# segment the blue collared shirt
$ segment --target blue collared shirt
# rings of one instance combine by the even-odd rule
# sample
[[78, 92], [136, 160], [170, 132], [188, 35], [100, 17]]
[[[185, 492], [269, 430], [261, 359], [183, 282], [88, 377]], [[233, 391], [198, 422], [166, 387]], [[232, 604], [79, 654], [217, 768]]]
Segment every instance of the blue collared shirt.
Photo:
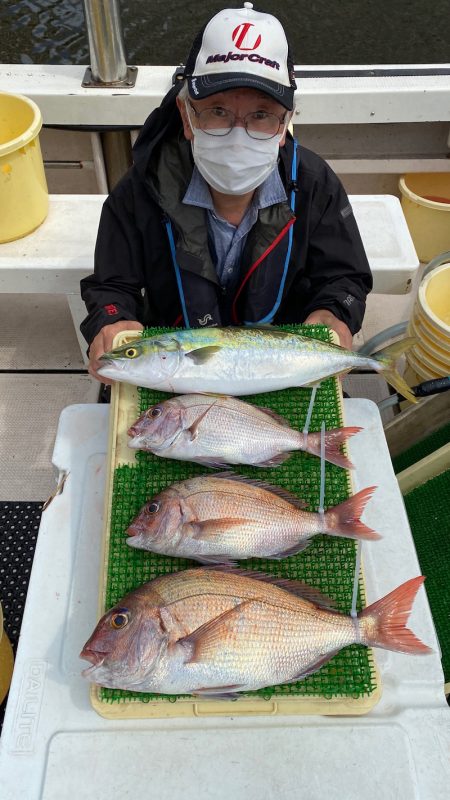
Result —
[[191, 180], [182, 202], [187, 204], [205, 208], [207, 212], [208, 240], [221, 287], [231, 288], [238, 281], [241, 257], [249, 231], [256, 222], [259, 210], [287, 200], [287, 196], [277, 168], [273, 170], [262, 184], [255, 191], [252, 201], [239, 225], [235, 226], [217, 215], [215, 211], [208, 185], [195, 165]]

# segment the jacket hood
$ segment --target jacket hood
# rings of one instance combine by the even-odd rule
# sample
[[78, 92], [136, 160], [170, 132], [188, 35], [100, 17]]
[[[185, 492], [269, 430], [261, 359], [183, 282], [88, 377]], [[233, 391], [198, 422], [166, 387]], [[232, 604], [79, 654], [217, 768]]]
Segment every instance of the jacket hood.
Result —
[[159, 107], [154, 110], [147, 118], [133, 147], [133, 160], [136, 167], [141, 176], [145, 177], [150, 159], [156, 148], [162, 140], [166, 140], [182, 131], [182, 121], [176, 103], [176, 98], [183, 84], [182, 80], [176, 82], [163, 99]]

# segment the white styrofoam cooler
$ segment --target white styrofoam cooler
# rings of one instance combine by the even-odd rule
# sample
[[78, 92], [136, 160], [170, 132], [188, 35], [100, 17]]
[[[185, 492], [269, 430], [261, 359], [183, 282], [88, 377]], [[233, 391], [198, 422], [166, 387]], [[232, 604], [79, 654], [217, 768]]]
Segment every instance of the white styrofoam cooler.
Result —
[[[0, 746], [0, 800], [117, 800], [153, 797], [171, 798], [268, 800], [276, 796], [293, 796], [316, 800], [444, 800], [450, 783], [448, 748], [450, 740], [449, 715], [443, 692], [443, 675], [425, 590], [419, 592], [409, 625], [436, 653], [418, 658], [380, 650], [375, 652], [384, 691], [379, 704], [365, 717], [233, 717], [232, 704], [224, 703], [224, 717], [108, 721], [95, 713], [89, 703], [89, 684], [79, 675], [85, 664], [77, 656], [96, 623], [109, 406], [102, 405], [78, 405], [65, 408], [60, 419], [53, 459], [59, 473], [68, 475], [62, 491], [43, 513], [22, 628], [21, 637]], [[404, 507], [392, 467], [377, 408], [368, 400], [345, 400], [346, 424], [363, 426], [364, 430], [350, 441], [349, 452], [355, 464], [355, 491], [372, 484], [379, 487], [363, 516], [366, 523], [383, 534], [383, 540], [365, 544], [363, 550], [368, 602], [381, 597], [403, 581], [420, 573]]]
[[349, 197], [373, 275], [374, 281], [374, 293], [401, 294], [410, 291], [412, 281], [420, 263], [398, 198], [392, 195], [353, 195]]

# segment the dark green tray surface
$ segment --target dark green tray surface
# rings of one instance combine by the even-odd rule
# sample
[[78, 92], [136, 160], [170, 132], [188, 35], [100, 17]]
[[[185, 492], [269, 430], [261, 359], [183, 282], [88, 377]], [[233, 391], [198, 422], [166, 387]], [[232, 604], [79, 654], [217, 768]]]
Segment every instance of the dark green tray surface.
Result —
[[394, 470], [396, 474], [406, 469], [450, 442], [450, 422], [439, 429], [410, 447], [392, 459]]
[[442, 652], [442, 662], [445, 682], [450, 682], [450, 470], [447, 470], [406, 494], [404, 500], [422, 573], [427, 577], [425, 585], [434, 623]]
[[[197, 566], [197, 562], [163, 556], [130, 548], [126, 543], [125, 531], [146, 500], [174, 482], [213, 471], [191, 463], [160, 458], [148, 453], [136, 452], [136, 465], [118, 465], [114, 474], [106, 598], [106, 608], [114, 606], [125, 594], [159, 575]], [[242, 568], [259, 570], [277, 576], [300, 580], [320, 590], [334, 599], [339, 610], [348, 614], [351, 607], [356, 551], [355, 542], [347, 539], [317, 536], [305, 552], [278, 562], [262, 559], [252, 559], [241, 562]], [[371, 651], [362, 646], [354, 645], [344, 649], [315, 674], [297, 683], [266, 688], [246, 694], [262, 696], [268, 700], [273, 696], [310, 696], [330, 699], [334, 697], [355, 699], [370, 695], [376, 687], [376, 677]], [[244, 466], [235, 468], [236, 472], [284, 487], [309, 503], [310, 510], [316, 511], [319, 503], [320, 485], [320, 459], [299, 451], [280, 467], [261, 469]], [[257, 405], [269, 407], [283, 415], [293, 427], [303, 430], [312, 389], [304, 388], [268, 393], [242, 398]], [[343, 425], [336, 379], [326, 379], [317, 392], [309, 431], [319, 431], [324, 419], [327, 430]], [[348, 471], [326, 463], [325, 507], [331, 507], [346, 499], [351, 494]], [[176, 696], [148, 694], [101, 688], [99, 698], [106, 703], [134, 699], [145, 703], [158, 698], [176, 702]], [[139, 388], [140, 408], [136, 408], [136, 417], [151, 405], [168, 398], [169, 394]], [[282, 328], [330, 342], [330, 332], [325, 326], [292, 326]], [[172, 329], [147, 329], [143, 335], [155, 335]], [[358, 596], [358, 609], [362, 601]]]

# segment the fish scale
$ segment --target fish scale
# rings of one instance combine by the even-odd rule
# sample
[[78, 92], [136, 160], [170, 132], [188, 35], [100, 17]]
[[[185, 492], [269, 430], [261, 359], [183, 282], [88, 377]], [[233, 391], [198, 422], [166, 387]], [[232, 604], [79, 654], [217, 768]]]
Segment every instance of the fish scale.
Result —
[[91, 680], [99, 680], [106, 686], [141, 689], [145, 691], [207, 694], [213, 692], [224, 695], [230, 688], [240, 691], [259, 689], [271, 684], [297, 680], [316, 670], [339, 650], [357, 641], [407, 653], [427, 653], [430, 649], [405, 626], [416, 595], [424, 579], [421, 575], [406, 582], [364, 610], [356, 620], [298, 596], [300, 587], [293, 583], [280, 588], [256, 573], [220, 569], [216, 571], [197, 568], [157, 579], [123, 598], [119, 608], [110, 610], [100, 621], [80, 654], [92, 664], [83, 674]]

